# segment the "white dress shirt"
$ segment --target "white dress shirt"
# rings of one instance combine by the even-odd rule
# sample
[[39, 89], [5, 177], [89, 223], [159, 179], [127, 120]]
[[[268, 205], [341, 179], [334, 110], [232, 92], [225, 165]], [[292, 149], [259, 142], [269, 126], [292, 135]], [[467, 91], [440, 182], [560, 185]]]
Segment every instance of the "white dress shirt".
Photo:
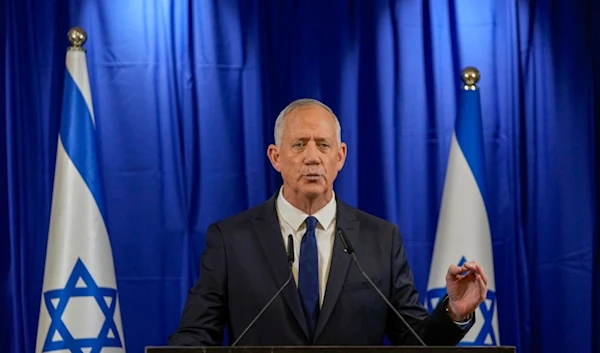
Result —
[[[312, 215], [318, 220], [315, 233], [318, 251], [319, 283], [319, 289], [320, 305], [322, 306], [323, 301], [330, 268], [334, 238], [335, 220], [337, 208], [335, 197], [335, 193], [329, 203]], [[298, 281], [298, 272], [301, 241], [306, 231], [306, 225], [305, 220], [309, 215], [290, 204], [283, 196], [283, 187], [282, 187], [277, 198], [276, 207], [284, 243], [287, 250], [288, 235], [292, 233], [294, 244], [294, 260], [292, 272], [297, 286]]]

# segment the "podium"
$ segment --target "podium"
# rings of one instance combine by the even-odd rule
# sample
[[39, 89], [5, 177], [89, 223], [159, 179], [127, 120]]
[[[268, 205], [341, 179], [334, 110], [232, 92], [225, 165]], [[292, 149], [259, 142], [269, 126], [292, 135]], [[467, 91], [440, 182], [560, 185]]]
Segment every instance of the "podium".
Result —
[[517, 348], [510, 346], [478, 347], [462, 347], [408, 346], [404, 347], [398, 346], [297, 346], [249, 347], [240, 346], [238, 347], [146, 347], [145, 353], [243, 353], [340, 353], [344, 352], [357, 353], [458, 353], [515, 353]]

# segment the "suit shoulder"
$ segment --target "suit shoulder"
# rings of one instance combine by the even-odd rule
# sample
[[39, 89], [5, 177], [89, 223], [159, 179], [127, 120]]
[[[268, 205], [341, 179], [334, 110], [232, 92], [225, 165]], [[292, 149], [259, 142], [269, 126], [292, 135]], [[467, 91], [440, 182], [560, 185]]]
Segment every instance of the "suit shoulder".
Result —
[[360, 223], [361, 229], [368, 229], [379, 232], [384, 231], [384, 232], [389, 231], [390, 233], [399, 227], [397, 225], [389, 221], [354, 207], [346, 205], [347, 208], [352, 212], [353, 212], [356, 218]]
[[232, 230], [237, 229], [243, 228], [247, 228], [251, 226], [253, 219], [257, 218], [263, 211], [264, 213], [264, 208], [267, 207], [267, 203], [262, 203], [264, 204], [257, 205], [222, 219], [216, 221], [209, 225], [209, 228], [215, 227], [219, 229], [222, 233], [227, 233]]

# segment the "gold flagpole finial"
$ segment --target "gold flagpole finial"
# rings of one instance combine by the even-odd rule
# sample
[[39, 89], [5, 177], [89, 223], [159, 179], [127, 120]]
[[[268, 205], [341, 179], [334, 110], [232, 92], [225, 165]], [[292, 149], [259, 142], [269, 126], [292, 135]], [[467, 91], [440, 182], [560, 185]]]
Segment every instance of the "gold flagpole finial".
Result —
[[82, 45], [86, 42], [87, 38], [87, 35], [84, 29], [78, 26], [70, 29], [68, 33], [68, 38], [71, 43], [71, 46], [67, 49], [72, 50], [85, 50]]
[[465, 84], [463, 87], [464, 90], [476, 90], [477, 88], [476, 83], [479, 81], [480, 75], [479, 71], [474, 67], [466, 67], [466, 68], [462, 70], [462, 79]]

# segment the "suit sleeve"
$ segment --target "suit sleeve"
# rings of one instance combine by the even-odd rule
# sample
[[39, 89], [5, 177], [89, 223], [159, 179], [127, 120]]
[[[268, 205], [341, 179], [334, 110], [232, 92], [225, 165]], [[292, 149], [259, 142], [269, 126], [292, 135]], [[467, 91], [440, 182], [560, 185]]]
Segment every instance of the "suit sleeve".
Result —
[[[427, 310], [419, 301], [419, 295], [414, 284], [413, 276], [409, 266], [398, 228], [394, 226], [392, 241], [391, 263], [392, 271], [390, 298], [392, 304], [424, 342], [427, 346], [455, 346], [464, 336], [466, 332], [453, 322], [446, 312], [444, 305], [440, 303], [430, 315]], [[393, 345], [421, 345], [418, 341], [399, 318], [397, 318], [393, 311], [389, 310], [387, 322], [386, 334]]]
[[199, 280], [190, 290], [183, 311], [179, 326], [175, 333], [168, 339], [168, 346], [217, 346], [222, 344], [224, 327], [228, 316], [227, 309], [227, 280], [225, 248], [221, 232], [215, 223], [207, 228], [205, 250], [201, 258]]

